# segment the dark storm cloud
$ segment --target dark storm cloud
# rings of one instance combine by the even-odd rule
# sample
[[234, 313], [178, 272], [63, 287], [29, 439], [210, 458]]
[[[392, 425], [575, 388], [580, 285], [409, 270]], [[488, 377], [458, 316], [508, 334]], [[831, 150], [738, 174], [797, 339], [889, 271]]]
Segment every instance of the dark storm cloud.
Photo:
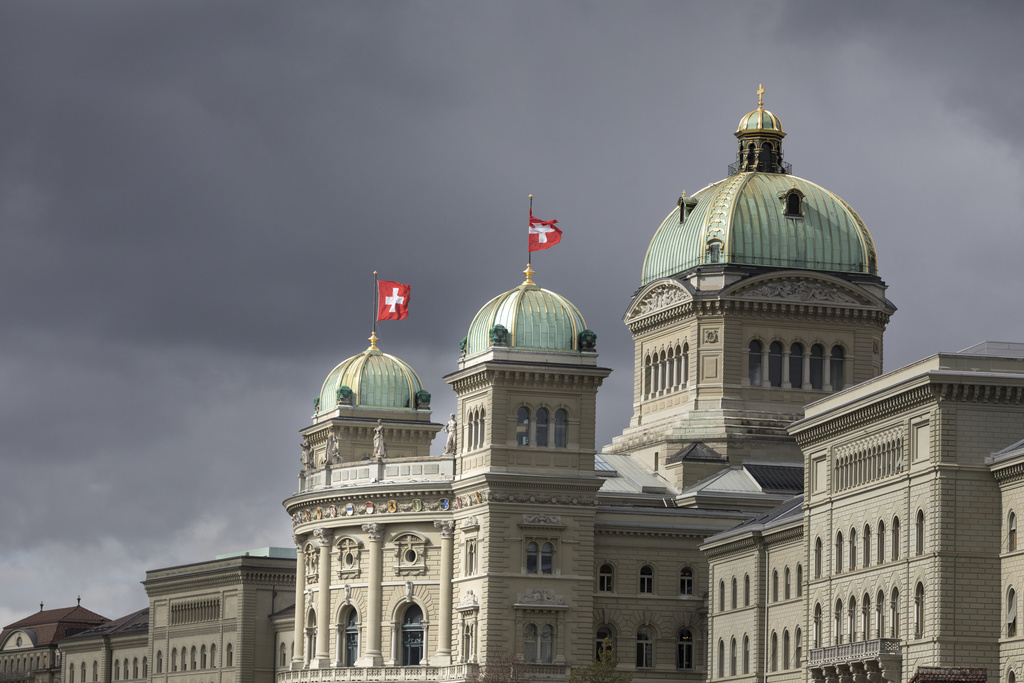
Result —
[[1019, 108], [1020, 9], [1012, 5], [757, 3], [59, 3], [21, 2], [0, 4], [0, 430], [0, 545], [19, 550], [0, 561], [0, 620], [14, 621], [41, 599], [54, 606], [82, 593], [87, 605], [113, 618], [141, 606], [144, 569], [206, 559], [216, 553], [290, 542], [288, 521], [278, 505], [296, 486], [297, 430], [307, 424], [320, 383], [336, 362], [365, 348], [370, 329], [372, 272], [413, 284], [412, 317], [381, 326], [382, 347], [412, 363], [433, 396], [435, 416], [447, 415], [455, 401], [441, 377], [455, 368], [458, 341], [481, 304], [522, 280], [527, 194], [534, 193], [536, 215], [560, 219], [566, 239], [534, 260], [540, 283], [573, 299], [597, 332], [602, 364], [616, 369], [599, 395], [599, 441], [606, 442], [626, 425], [632, 404], [632, 342], [621, 321], [651, 236], [678, 196], [720, 179], [733, 154], [735, 121], [756, 104], [755, 87], [765, 82], [767, 106], [782, 118], [795, 171], [839, 193], [863, 215], [877, 242], [883, 276], [899, 309], [887, 337], [887, 368], [987, 338], [1024, 339], [1017, 307], [1021, 169], [1013, 120]]

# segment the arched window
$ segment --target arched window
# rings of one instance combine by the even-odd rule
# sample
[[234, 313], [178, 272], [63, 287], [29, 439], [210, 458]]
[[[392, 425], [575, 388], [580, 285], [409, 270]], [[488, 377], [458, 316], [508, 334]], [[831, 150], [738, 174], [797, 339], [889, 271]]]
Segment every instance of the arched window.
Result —
[[614, 588], [614, 568], [609, 564], [602, 564], [599, 569], [599, 591], [604, 592], [612, 592]]
[[743, 674], [749, 674], [750, 664], [750, 644], [749, 637], [744, 633], [743, 641], [742, 670]]
[[749, 575], [744, 575], [744, 606], [750, 606], [750, 579]]
[[554, 447], [563, 448], [567, 447], [567, 412], [561, 408], [555, 411], [554, 434]]
[[798, 564], [796, 570], [796, 596], [801, 598], [802, 594], [803, 575], [802, 564]]
[[1007, 675], [1007, 683], [1016, 683], [1016, 678], [1014, 670], [1010, 670]]
[[871, 530], [870, 525], [865, 524], [864, 528], [863, 545], [863, 565], [865, 568], [870, 566], [871, 558]]
[[757, 340], [752, 340], [749, 345], [749, 354], [748, 371], [749, 382], [751, 386], [760, 386], [762, 382], [762, 346], [761, 342]]
[[653, 594], [653, 587], [654, 569], [649, 565], [645, 565], [640, 569], [639, 582], [639, 593]]
[[171, 671], [173, 672], [178, 671], [178, 653], [177, 648], [173, 648], [171, 655]]
[[877, 545], [877, 560], [878, 564], [884, 564], [885, 560], [885, 523], [881, 519], [878, 524]]
[[650, 355], [646, 355], [644, 362], [644, 395], [646, 396], [652, 394], [652, 363]]
[[1008, 527], [1007, 548], [1009, 552], [1017, 551], [1017, 525], [1015, 512], [1011, 511], [1008, 517]]
[[553, 545], [549, 542], [538, 543], [537, 541], [530, 541], [527, 545], [526, 570], [528, 574], [553, 574]]
[[683, 387], [688, 385], [689, 363], [689, 348], [688, 343], [684, 343], [682, 350], [681, 365], [681, 379]]
[[73, 663], [72, 662], [69, 666], [69, 683], [75, 683], [75, 668]]
[[200, 669], [207, 669], [207, 649], [205, 644], [201, 646], [200, 661]]
[[840, 645], [843, 641], [843, 628], [844, 618], [843, 605], [841, 600], [837, 600], [835, 604], [834, 622], [835, 628], [835, 645]]
[[738, 605], [738, 592], [737, 581], [735, 577], [731, 578], [731, 608], [736, 609]]
[[675, 386], [675, 364], [674, 349], [670, 347], [666, 355], [663, 351], [662, 358], [667, 359], [663, 364], [665, 371], [665, 386], [662, 388], [671, 389]]
[[779, 598], [779, 576], [777, 570], [773, 570], [772, 577], [772, 587], [771, 598], [772, 602], [777, 602]]
[[226, 649], [225, 666], [229, 667], [233, 667], [233, 648], [231, 643], [227, 643]]
[[653, 668], [653, 651], [654, 637], [652, 629], [646, 626], [641, 626], [636, 633], [636, 668]]
[[899, 560], [900, 556], [900, 521], [898, 517], [893, 518], [891, 537], [892, 535], [891, 560]]
[[192, 646], [190, 650], [190, 669], [194, 671], [198, 668], [197, 665], [197, 650], [195, 646]]
[[730, 642], [730, 653], [729, 676], [735, 676], [737, 671], [737, 642], [734, 636]]
[[[83, 661], [80, 668], [80, 679], [82, 683], [86, 683], [87, 679], [87, 672], [86, 663]], [[146, 671], [144, 666], [144, 671], [143, 675], [144, 677], [148, 675], [148, 671]], [[145, 657], [143, 661], [145, 662]]]
[[923, 510], [919, 510], [917, 514], [917, 522], [915, 532], [915, 550], [917, 555], [922, 555], [924, 552], [924, 539], [925, 535], [924, 530], [924, 526], [925, 518]]
[[132, 678], [135, 679], [139, 678], [138, 658], [133, 658], [132, 669]]
[[915, 590], [915, 638], [921, 638], [924, 634], [924, 627], [925, 593], [923, 583], [918, 583]]
[[549, 664], [553, 662], [554, 638], [554, 628], [550, 624], [546, 624], [541, 628], [539, 661], [540, 663]]
[[359, 627], [358, 612], [353, 608], [348, 614], [346, 622], [344, 641], [345, 642], [343, 665], [349, 667], [354, 666], [358, 658], [359, 650]]
[[279, 649], [279, 668], [284, 668], [287, 664], [287, 649], [286, 644], [282, 642]]
[[791, 576], [789, 567], [787, 566], [784, 570], [783, 592], [783, 596], [785, 600], [789, 600], [791, 596]]
[[[156, 654], [156, 673], [163, 673], [163, 658], [162, 651], [158, 650]], [[96, 667], [96, 663], [94, 661], [94, 672]]]
[[120, 680], [121, 674], [121, 666], [119, 660], [115, 660], [114, 665], [114, 681]]
[[803, 359], [804, 349], [802, 345], [798, 343], [793, 343], [790, 348], [789, 375], [789, 381], [792, 388], [802, 388], [804, 380], [803, 365]]
[[824, 348], [819, 344], [815, 344], [811, 346], [810, 357], [810, 380], [811, 388], [819, 390], [823, 388], [823, 374]]
[[898, 589], [894, 587], [891, 593], [890, 606], [890, 620], [891, 638], [901, 638], [900, 618], [899, 593]]
[[718, 677], [725, 677], [725, 647], [724, 640], [720, 639], [718, 643]]
[[857, 542], [857, 533], [855, 529], [850, 529], [849, 546], [849, 568], [852, 572], [856, 568]]
[[871, 599], [869, 594], [865, 593], [863, 596], [861, 606], [862, 634], [862, 640], [869, 640], [871, 637]]
[[539, 408], [536, 413], [535, 444], [539, 447], [547, 447], [548, 443], [548, 411], [544, 408]]
[[768, 368], [769, 384], [774, 387], [782, 387], [782, 369], [783, 347], [778, 341], [770, 343], [769, 347]]
[[813, 626], [813, 647], [816, 649], [822, 647], [822, 610], [820, 604], [816, 604], [814, 609]]
[[424, 648], [423, 613], [418, 605], [412, 604], [406, 610], [402, 621], [401, 630], [402, 654], [402, 666], [418, 666], [423, 656]]
[[856, 599], [852, 595], [849, 600], [848, 609], [849, 638], [849, 642], [853, 642], [856, 640], [857, 632], [857, 615], [858, 617]]
[[724, 580], [720, 580], [719, 587], [719, 593], [718, 597], [719, 607], [719, 612], [725, 612], [725, 585]]
[[840, 346], [836, 345], [831, 349], [830, 368], [830, 383], [834, 391], [839, 391], [843, 389], [845, 385], [845, 376], [844, 349]]
[[769, 670], [773, 672], [778, 671], [778, 636], [776, 632], [772, 632], [770, 640], [769, 661]]
[[879, 639], [885, 638], [885, 598], [883, 590], [879, 590], [876, 596], [875, 612], [876, 622], [876, 634]]
[[794, 668], [799, 668], [802, 664], [802, 633], [801, 629], [798, 625], [795, 630], [794, 641], [794, 651], [793, 664]]
[[599, 660], [607, 648], [611, 648], [614, 653], [615, 644], [612, 631], [609, 627], [603, 626], [597, 629], [596, 634], [596, 641], [595, 658]]
[[1007, 637], [1015, 637], [1017, 628], [1017, 615], [1016, 594], [1014, 589], [1010, 588], [1007, 593], [1006, 608], [1006, 633]]
[[822, 575], [822, 567], [823, 561], [822, 543], [820, 538], [816, 538], [814, 554], [814, 573], [815, 579], [820, 579]]
[[842, 572], [843, 566], [843, 537], [842, 532], [838, 532], [836, 537], [835, 550], [836, 554], [835, 563], [835, 573], [838, 574]]
[[217, 662], [217, 649], [216, 644], [211, 644], [210, 651], [210, 667], [217, 667], [218, 663]]
[[536, 663], [538, 660], [538, 627], [534, 624], [530, 623], [525, 625], [524, 632], [524, 661], [528, 663]]
[[790, 668], [790, 647], [791, 649], [790, 634], [787, 628], [783, 634], [782, 659], [782, 668], [785, 670]]
[[802, 215], [801, 208], [800, 194], [794, 191], [789, 193], [786, 197], [786, 205], [785, 216], [798, 217]]
[[660, 391], [664, 391], [666, 387], [667, 374], [666, 361], [666, 355], [665, 351], [661, 351], [659, 358], [658, 389]]
[[529, 433], [530, 429], [530, 412], [528, 408], [524, 407], [520, 407], [517, 412], [517, 424], [516, 437], [518, 446], [528, 446], [530, 441]]
[[677, 668], [682, 669], [693, 669], [693, 636], [690, 630], [685, 628], [680, 630], [677, 645]]
[[693, 595], [693, 570], [689, 567], [683, 567], [680, 572], [680, 595]]

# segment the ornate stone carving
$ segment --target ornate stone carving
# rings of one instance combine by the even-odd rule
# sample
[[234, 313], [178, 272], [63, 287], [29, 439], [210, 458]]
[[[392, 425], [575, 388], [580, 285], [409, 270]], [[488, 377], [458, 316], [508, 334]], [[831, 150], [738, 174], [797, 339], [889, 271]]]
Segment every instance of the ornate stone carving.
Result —
[[594, 351], [596, 348], [596, 333], [588, 329], [586, 329], [579, 333], [578, 338], [578, 347], [580, 351]]
[[334, 430], [332, 429], [328, 433], [324, 455], [324, 464], [336, 464], [341, 462], [339, 439]]
[[457, 422], [455, 418], [455, 413], [451, 413], [450, 418], [446, 425], [443, 427], [443, 431], [447, 434], [444, 455], [455, 455], [457, 450]]
[[479, 601], [473, 590], [468, 590], [462, 597], [458, 606], [462, 607], [479, 606]]
[[478, 520], [476, 516], [471, 516], [462, 521], [461, 528], [466, 529], [480, 526]]
[[406, 594], [406, 598], [408, 601], [412, 601], [413, 594], [414, 588], [414, 583], [411, 581], [405, 581]]
[[328, 530], [321, 528], [313, 529], [313, 535], [320, 547], [326, 547], [331, 545], [331, 539]]
[[710, 344], [717, 344], [719, 341], [719, 331], [716, 329], [709, 329], [704, 331], [704, 342]]
[[490, 330], [489, 335], [490, 341], [492, 346], [509, 346], [509, 332], [502, 324], [496, 324]]
[[435, 528], [439, 529], [442, 538], [452, 538], [454, 534], [455, 522], [451, 520], [435, 520], [434, 523]]
[[563, 597], [555, 594], [554, 590], [550, 589], [532, 589], [518, 596], [517, 600], [517, 604], [530, 605], [565, 605]]
[[307, 437], [304, 437], [300, 445], [301, 451], [300, 459], [302, 467], [301, 471], [304, 473], [308, 472], [313, 466], [314, 461], [313, 448]]
[[368, 523], [362, 525], [362, 529], [368, 536], [371, 541], [380, 541], [383, 537], [385, 525], [380, 523]]
[[562, 521], [560, 515], [532, 514], [524, 514], [522, 518], [522, 523], [526, 524], [543, 525], [562, 525]]
[[387, 458], [387, 449], [384, 437], [384, 428], [382, 420], [379, 419], [377, 426], [373, 431], [373, 457], [377, 460], [382, 460]]
[[691, 299], [684, 291], [675, 287], [663, 286], [654, 289], [640, 302], [637, 310], [639, 315], [646, 315], [667, 308], [674, 306]]
[[817, 283], [809, 283], [804, 281], [786, 280], [765, 283], [742, 293], [742, 297], [765, 298], [776, 298], [794, 301], [814, 303], [815, 302], [827, 303], [858, 304], [858, 301], [834, 287], [830, 287]]
[[304, 543], [303, 536], [299, 535], [293, 535], [292, 540], [293, 538], [293, 543], [300, 552]]

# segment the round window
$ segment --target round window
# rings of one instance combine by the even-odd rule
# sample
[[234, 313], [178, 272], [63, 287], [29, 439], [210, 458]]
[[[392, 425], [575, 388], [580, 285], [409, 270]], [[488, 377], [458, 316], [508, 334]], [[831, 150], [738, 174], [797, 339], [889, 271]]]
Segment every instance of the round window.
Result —
[[22, 637], [19, 635], [16, 640], [16, 646], [20, 647], [22, 644]]
[[354, 563], [354, 557], [352, 553], [347, 553], [345, 556], [344, 561], [347, 567], [348, 566], [352, 566]]
[[405, 552], [405, 561], [409, 564], [414, 564], [417, 558], [417, 554], [415, 550], [410, 549]]

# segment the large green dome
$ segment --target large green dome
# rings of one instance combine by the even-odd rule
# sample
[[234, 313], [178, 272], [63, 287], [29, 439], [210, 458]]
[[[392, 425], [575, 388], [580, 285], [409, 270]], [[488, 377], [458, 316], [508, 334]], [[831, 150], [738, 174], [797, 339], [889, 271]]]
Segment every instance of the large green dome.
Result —
[[529, 279], [521, 285], [492, 299], [480, 309], [471, 323], [466, 340], [466, 355], [471, 355], [484, 351], [493, 346], [491, 332], [499, 324], [508, 333], [507, 347], [539, 350], [580, 351], [580, 334], [586, 330], [586, 325], [581, 313], [573, 303], [558, 294], [542, 288]]
[[[736, 264], [877, 275], [877, 258], [872, 238], [858, 214], [839, 197], [812, 182], [784, 173], [740, 172], [703, 189], [692, 197], [682, 199], [679, 207], [667, 216], [650, 243], [643, 266], [642, 284], [677, 274], [696, 266], [711, 263]], [[684, 220], [680, 221], [680, 211], [684, 211]]]
[[422, 395], [423, 388], [420, 379], [410, 365], [398, 358], [378, 350], [375, 345], [362, 352], [343, 361], [331, 371], [324, 382], [319, 396], [318, 411], [332, 410], [339, 402], [347, 405], [405, 409], [416, 409], [419, 393], [421, 402], [429, 403], [429, 399]]

